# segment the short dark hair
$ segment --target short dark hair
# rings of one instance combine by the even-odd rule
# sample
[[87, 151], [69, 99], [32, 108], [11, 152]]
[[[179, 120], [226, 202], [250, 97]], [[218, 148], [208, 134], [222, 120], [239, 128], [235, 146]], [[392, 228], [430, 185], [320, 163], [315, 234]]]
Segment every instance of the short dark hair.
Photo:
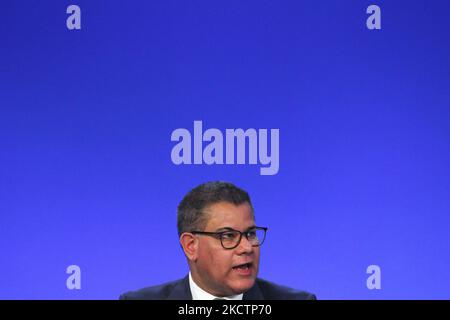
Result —
[[191, 232], [195, 230], [203, 231], [207, 223], [207, 218], [204, 209], [214, 204], [221, 202], [226, 202], [238, 205], [245, 203], [249, 204], [252, 210], [252, 215], [254, 210], [249, 196], [247, 192], [231, 183], [220, 181], [213, 181], [199, 185], [187, 193], [178, 206], [177, 219], [178, 236], [185, 232]]

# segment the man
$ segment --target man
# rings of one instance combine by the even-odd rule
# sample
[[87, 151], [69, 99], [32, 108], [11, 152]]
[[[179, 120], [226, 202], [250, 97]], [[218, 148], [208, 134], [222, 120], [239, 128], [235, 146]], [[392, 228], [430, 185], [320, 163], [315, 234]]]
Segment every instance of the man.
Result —
[[257, 278], [259, 268], [260, 248], [265, 239], [267, 228], [256, 226], [253, 207], [249, 195], [243, 190], [230, 183], [222, 182], [208, 182], [193, 189], [184, 197], [178, 207], [178, 233], [181, 244], [189, 265], [190, 272], [184, 279], [123, 294], [119, 299], [211, 300], [215, 299], [246, 300], [279, 299], [285, 300], [310, 299], [316, 299], [315, 295], [302, 291], [298, 291]]

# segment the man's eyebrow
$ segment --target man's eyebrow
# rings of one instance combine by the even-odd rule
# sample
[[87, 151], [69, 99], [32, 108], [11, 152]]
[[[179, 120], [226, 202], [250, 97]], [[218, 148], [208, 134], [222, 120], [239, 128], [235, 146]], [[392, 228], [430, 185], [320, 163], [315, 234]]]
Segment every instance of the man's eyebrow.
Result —
[[230, 227], [221, 227], [223, 228], [216, 229], [215, 233], [216, 232], [225, 231], [229, 231], [236, 230]]
[[[223, 228], [216, 229], [215, 233], [216, 232], [227, 231], [239, 231], [235, 229], [230, 227], [221, 227]], [[251, 230], [256, 228], [256, 226], [254, 225], [249, 227], [244, 231], [246, 231]]]

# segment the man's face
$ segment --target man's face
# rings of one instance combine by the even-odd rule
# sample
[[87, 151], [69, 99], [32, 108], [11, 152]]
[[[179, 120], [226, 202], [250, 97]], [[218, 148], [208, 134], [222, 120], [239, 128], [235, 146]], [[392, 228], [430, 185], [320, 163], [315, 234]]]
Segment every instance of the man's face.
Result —
[[[193, 265], [192, 275], [199, 286], [214, 295], [219, 296], [228, 296], [242, 293], [248, 290], [253, 286], [259, 270], [259, 264], [260, 248], [252, 246], [244, 235], [237, 247], [233, 249], [224, 249], [219, 238], [202, 235], [197, 235], [198, 241], [197, 254], [197, 258]], [[216, 232], [225, 231], [232, 229], [243, 232], [255, 227], [255, 223], [250, 205], [247, 203], [236, 205], [226, 202], [219, 202], [208, 207], [205, 211], [208, 217], [208, 221], [204, 231], [211, 232]], [[244, 264], [249, 264], [249, 268], [236, 268]]]

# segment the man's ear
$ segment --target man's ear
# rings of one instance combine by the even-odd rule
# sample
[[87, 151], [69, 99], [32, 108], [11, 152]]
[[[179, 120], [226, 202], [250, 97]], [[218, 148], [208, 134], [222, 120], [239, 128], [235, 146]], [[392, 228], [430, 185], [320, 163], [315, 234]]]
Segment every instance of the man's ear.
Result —
[[198, 239], [191, 233], [186, 232], [180, 235], [180, 243], [183, 248], [185, 254], [188, 259], [189, 260], [194, 261], [197, 259]]

